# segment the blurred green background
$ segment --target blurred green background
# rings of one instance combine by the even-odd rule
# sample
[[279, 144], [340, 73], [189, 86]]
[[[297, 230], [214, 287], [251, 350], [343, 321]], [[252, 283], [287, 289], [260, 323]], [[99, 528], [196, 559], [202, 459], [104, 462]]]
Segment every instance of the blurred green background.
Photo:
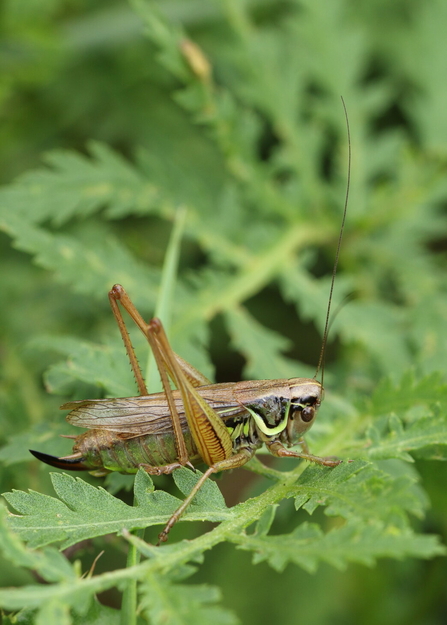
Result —
[[[56, 436], [69, 430], [57, 408], [66, 398], [123, 394], [101, 379], [100, 358], [85, 342], [106, 344], [118, 357], [114, 378], [135, 393], [107, 300], [107, 290], [121, 281], [147, 317], [153, 312], [164, 254], [176, 210], [182, 205], [189, 209], [172, 320], [172, 340], [177, 351], [217, 381], [313, 374], [317, 363], [347, 179], [348, 143], [340, 94], [346, 102], [352, 138], [351, 193], [334, 306], [342, 305], [333, 323], [327, 357], [328, 414], [369, 393], [383, 376], [397, 380], [411, 368], [417, 376], [444, 369], [447, 344], [446, 250], [447, 150], [447, 4], [441, 0], [227, 1], [182, 0], [153, 3], [115, 1], [11, 0], [1, 3], [0, 94], [2, 122], [0, 129], [0, 239], [2, 304], [0, 308], [0, 384], [1, 490], [20, 488], [51, 492], [47, 470], [28, 457], [29, 445], [57, 455], [70, 447]], [[314, 576], [290, 566], [281, 575], [231, 546], [222, 545], [212, 551], [191, 581], [220, 585], [224, 603], [246, 623], [273, 620], [285, 623], [415, 623], [427, 625], [445, 623], [447, 566], [441, 558], [428, 562], [382, 562], [372, 570], [354, 565], [342, 573], [323, 565]], [[419, 528], [446, 536], [445, 464], [418, 461], [417, 466], [433, 507]], [[261, 486], [240, 470], [222, 479], [227, 501], [238, 502]], [[0, 562], [0, 584], [21, 584], [32, 578]], [[98, 570], [111, 569], [125, 552], [113, 538]], [[87, 569], [98, 549], [90, 544], [82, 555]], [[200, 526], [179, 529], [178, 537], [203, 532]], [[278, 521], [286, 531], [290, 513], [285, 505]], [[80, 372], [83, 355], [91, 360], [92, 370]], [[116, 607], [118, 598], [111, 594], [103, 599]], [[184, 47], [186, 36], [201, 48]]]

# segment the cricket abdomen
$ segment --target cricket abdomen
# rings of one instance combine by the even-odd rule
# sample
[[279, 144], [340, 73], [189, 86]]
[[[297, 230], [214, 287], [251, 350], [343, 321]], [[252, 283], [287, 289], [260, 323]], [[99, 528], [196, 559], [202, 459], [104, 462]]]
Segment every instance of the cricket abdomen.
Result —
[[[144, 435], [126, 439], [121, 435], [111, 431], [100, 429], [93, 429], [83, 434], [77, 438], [73, 448], [73, 453], [81, 453], [83, 460], [83, 464], [91, 470], [117, 471], [123, 473], [136, 473], [140, 465], [147, 465], [155, 467], [161, 467], [176, 461], [177, 455], [173, 433]], [[201, 459], [193, 442], [190, 431], [186, 429], [183, 433], [190, 461], [194, 463], [200, 463]]]

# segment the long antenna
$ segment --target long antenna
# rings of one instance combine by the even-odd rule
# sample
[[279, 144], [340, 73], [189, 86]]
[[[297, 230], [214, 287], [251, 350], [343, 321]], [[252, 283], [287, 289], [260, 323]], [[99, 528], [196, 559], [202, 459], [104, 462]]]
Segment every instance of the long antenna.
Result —
[[[351, 165], [351, 139], [349, 121], [345, 101], [341, 95], [341, 99], [344, 111], [347, 129], [348, 147], [348, 165], [347, 182], [344, 206], [342, 221], [332, 274], [328, 305], [321, 349], [318, 364], [314, 378], [316, 378], [323, 364], [324, 360], [329, 328], [329, 323], [332, 300], [336, 274], [338, 265], [344, 229], [347, 211], [350, 187]], [[323, 367], [321, 383], [323, 387], [324, 369]]]

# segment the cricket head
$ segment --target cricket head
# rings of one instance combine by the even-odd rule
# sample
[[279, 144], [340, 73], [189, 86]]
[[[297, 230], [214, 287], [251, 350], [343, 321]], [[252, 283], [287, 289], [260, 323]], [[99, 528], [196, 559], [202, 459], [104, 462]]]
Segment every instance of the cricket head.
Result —
[[294, 445], [312, 425], [323, 396], [323, 389], [321, 383], [313, 379], [303, 378], [293, 378], [289, 380], [265, 380], [258, 383], [255, 391], [246, 388], [248, 383], [237, 383], [236, 397], [240, 398], [240, 402], [252, 417], [263, 440], [267, 437], [273, 441], [279, 437], [282, 443], [288, 446]]
[[290, 401], [287, 424], [285, 430], [285, 434], [289, 445], [293, 445], [297, 443], [302, 436], [310, 429], [315, 420], [317, 412], [323, 398], [323, 387], [319, 382], [313, 379], [296, 378], [289, 380], [290, 388]]

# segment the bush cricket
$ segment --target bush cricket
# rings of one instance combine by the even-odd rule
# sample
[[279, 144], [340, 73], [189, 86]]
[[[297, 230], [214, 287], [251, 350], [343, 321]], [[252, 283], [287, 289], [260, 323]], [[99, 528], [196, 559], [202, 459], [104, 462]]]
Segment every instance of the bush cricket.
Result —
[[[152, 475], [171, 474], [176, 468], [204, 463], [209, 466], [179, 507], [171, 516], [159, 537], [160, 542], [166, 541], [170, 530], [190, 504], [206, 480], [214, 473], [243, 466], [263, 444], [273, 456], [300, 458], [333, 468], [342, 461], [332, 457], [320, 457], [310, 454], [302, 437], [314, 421], [323, 396], [323, 381], [317, 382], [316, 377], [323, 363], [328, 331], [331, 302], [346, 214], [349, 191], [350, 145], [348, 126], [349, 159], [348, 180], [343, 216], [333, 270], [322, 345], [317, 371], [313, 379], [301, 378], [249, 381], [214, 384], [172, 350], [160, 320], [154, 317], [148, 324], [144, 321], [122, 286], [116, 284], [109, 293], [109, 300], [125, 346], [138, 387], [139, 397], [73, 401], [62, 405], [61, 409], [71, 410], [67, 417], [69, 423], [89, 430], [75, 439], [72, 455], [59, 458], [36, 451], [30, 451], [38, 459], [56, 467], [69, 470], [88, 470], [98, 476], [112, 471], [135, 473], [140, 467]], [[164, 391], [149, 395], [118, 302], [129, 315], [147, 339], [154, 355]], [[298, 443], [302, 444], [302, 452], [288, 449]], [[177, 389], [171, 389], [170, 379]]]

